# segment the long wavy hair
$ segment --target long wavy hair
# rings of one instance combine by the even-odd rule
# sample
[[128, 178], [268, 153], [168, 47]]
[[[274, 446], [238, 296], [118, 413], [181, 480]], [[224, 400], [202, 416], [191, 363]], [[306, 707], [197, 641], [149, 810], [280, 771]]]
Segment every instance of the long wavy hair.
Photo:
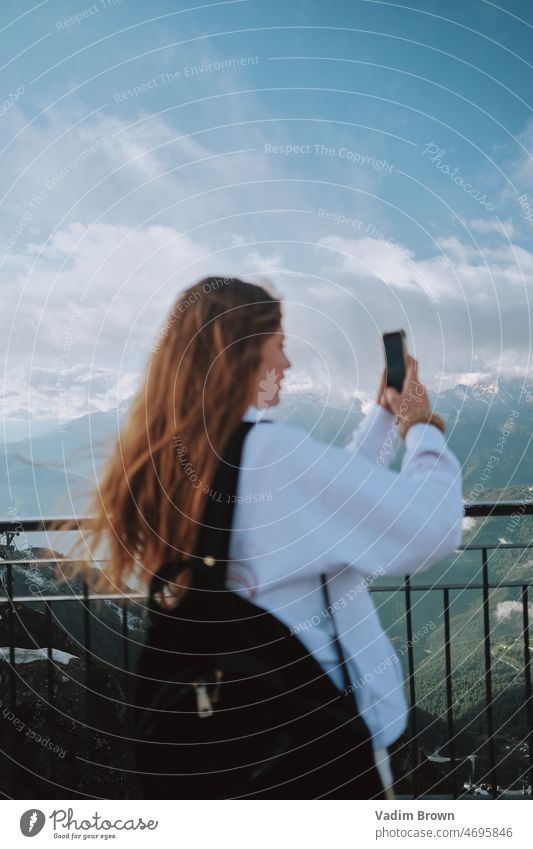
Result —
[[[184, 290], [177, 299], [154, 344], [145, 375], [87, 507], [92, 525], [82, 541], [93, 552], [104, 542], [108, 562], [102, 570], [92, 570], [91, 581], [98, 589], [111, 583], [119, 592], [130, 587], [132, 577], [140, 589], [162, 565], [177, 557], [185, 559], [194, 552], [208, 492], [224, 445], [239, 423], [256, 389], [262, 346], [267, 336], [279, 330], [281, 322], [281, 301], [262, 286], [227, 277], [206, 277]], [[175, 582], [186, 591], [188, 570], [184, 570]]]

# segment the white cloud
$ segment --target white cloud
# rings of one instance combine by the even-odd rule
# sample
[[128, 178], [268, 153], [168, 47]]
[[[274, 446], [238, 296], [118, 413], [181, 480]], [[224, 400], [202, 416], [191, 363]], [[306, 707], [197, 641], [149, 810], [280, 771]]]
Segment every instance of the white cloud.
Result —
[[57, 368], [34, 365], [29, 369], [25, 363], [10, 368], [5, 375], [2, 403], [3, 417], [9, 420], [18, 420], [26, 418], [64, 422], [90, 412], [105, 411], [115, 407], [134, 393], [138, 384], [138, 373], [119, 372], [115, 369], [92, 365], [85, 362], [70, 366], [59, 364]]
[[516, 230], [513, 223], [509, 218], [505, 221], [497, 221], [490, 219], [475, 219], [467, 221], [467, 226], [472, 230], [483, 235], [492, 234], [505, 238], [512, 239], [516, 234]]
[[[34, 366], [61, 374], [70, 385], [78, 415], [89, 397], [78, 390], [80, 365], [92, 374], [104, 367], [129, 376], [129, 387], [143, 369], [154, 339], [179, 289], [208, 273], [241, 274], [257, 281], [270, 279], [283, 297], [289, 355], [302, 372], [295, 385], [312, 385], [318, 393], [365, 397], [376, 388], [382, 364], [381, 331], [405, 326], [411, 351], [419, 358], [422, 380], [442, 387], [522, 371], [527, 367], [530, 314], [524, 310], [524, 289], [530, 294], [530, 283], [520, 279], [512, 249], [487, 250], [491, 263], [490, 272], [467, 247], [454, 239], [441, 243], [441, 254], [415, 263], [413, 252], [385, 251], [379, 241], [370, 239], [343, 241], [336, 236], [318, 241], [316, 275], [288, 272], [286, 253], [267, 247], [231, 246], [215, 255], [208, 244], [187, 237], [171, 226], [154, 225], [134, 231], [127, 226], [101, 223], [88, 228], [77, 221], [54, 234], [33, 268], [33, 259], [40, 250], [35, 244], [11, 265], [4, 286], [11, 291], [13, 308], [0, 317], [3, 340], [13, 331], [7, 356], [8, 370], [20, 380], [21, 372], [12, 366], [24, 364], [24, 381], [9, 379], [10, 397], [6, 412], [24, 407], [24, 397], [39, 375]], [[36, 386], [39, 393], [32, 401], [34, 415], [47, 416], [45, 390]], [[523, 267], [530, 267], [533, 257], [521, 248]], [[94, 396], [93, 401], [103, 410], [107, 397]], [[67, 358], [62, 354], [66, 338], [70, 343]], [[428, 282], [428, 291], [420, 287], [420, 278]], [[54, 405], [52, 388], [48, 386], [50, 405]]]
[[334, 262], [340, 264], [343, 271], [351, 271], [360, 275], [370, 275], [380, 278], [387, 283], [400, 287], [416, 287], [417, 264], [413, 253], [404, 246], [393, 240], [378, 239], [367, 236], [361, 238], [349, 240], [338, 236], [323, 237], [319, 242], [319, 246], [334, 250]]
[[[357, 340], [359, 352], [370, 344], [372, 352], [378, 353], [375, 338], [379, 330], [405, 326], [413, 350], [423, 358], [421, 362], [426, 380], [442, 372], [464, 374], [480, 372], [496, 375], [523, 372], [529, 367], [531, 322], [529, 303], [533, 298], [533, 253], [515, 244], [484, 248], [480, 251], [454, 237], [437, 240], [435, 255], [415, 261], [412, 251], [391, 250], [381, 239], [344, 239], [337, 236], [320, 240], [316, 255], [323, 275], [331, 281], [327, 287], [334, 294], [329, 303], [322, 293], [320, 309], [328, 303], [327, 314], [338, 318], [341, 327]], [[343, 286], [343, 296], [339, 297], [338, 285]]]
[[[294, 363], [292, 386], [348, 398], [366, 398], [375, 391], [382, 367], [381, 331], [404, 326], [413, 352], [419, 357], [422, 378], [433, 385], [454, 374], [471, 383], [473, 373], [493, 376], [528, 367], [533, 254], [525, 247], [493, 241], [494, 226], [478, 218], [470, 222], [471, 229], [490, 240], [479, 251], [474, 244], [452, 236], [435, 240], [433, 252], [419, 257], [413, 248], [392, 239], [339, 237], [339, 228], [317, 216], [316, 187], [277, 179], [290, 173], [290, 163], [251, 154], [218, 155], [233, 147], [211, 149], [205, 137], [186, 138], [161, 117], [151, 116], [131, 126], [118, 118], [98, 114], [84, 121], [81, 108], [66, 115], [54, 112], [43, 126], [28, 128], [3, 159], [4, 169], [13, 179], [0, 215], [5, 240], [14, 242], [0, 269], [0, 279], [9, 307], [0, 314], [0, 329], [6, 364], [3, 410], [8, 417], [29, 410], [37, 418], [48, 418], [57, 405], [58, 374], [75, 415], [112, 404], [134, 388], [168, 310], [180, 289], [208, 273], [237, 274], [259, 281], [267, 277], [284, 297], [289, 354]], [[261, 148], [262, 128], [248, 128], [240, 140], [241, 148]], [[15, 130], [23, 124], [15, 106], [5, 117]], [[55, 184], [35, 207], [31, 205], [49, 181]], [[285, 209], [297, 211], [291, 218], [278, 216]], [[511, 222], [504, 222], [509, 236], [514, 232]]]

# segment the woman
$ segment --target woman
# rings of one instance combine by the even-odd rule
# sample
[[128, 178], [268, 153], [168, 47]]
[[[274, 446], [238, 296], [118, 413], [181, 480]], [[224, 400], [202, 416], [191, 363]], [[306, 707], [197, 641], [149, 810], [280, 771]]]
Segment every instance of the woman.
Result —
[[[109, 535], [112, 565], [107, 571], [116, 585], [125, 587], [133, 576], [147, 587], [166, 563], [180, 563], [179, 572], [158, 597], [158, 609], [168, 611], [167, 640], [177, 633], [172, 615], [192, 598], [194, 570], [186, 565], [199, 543], [206, 508], [217, 503], [217, 489], [213, 485], [225, 448], [239, 428], [247, 428], [240, 449], [224, 585], [230, 592], [273, 614], [305, 647], [335, 693], [352, 691], [361, 720], [369, 731], [383, 787], [393, 785], [387, 750], [405, 729], [407, 712], [400, 663], [380, 623], [367, 587], [369, 576], [400, 575], [425, 569], [460, 545], [463, 512], [460, 464], [445, 445], [442, 420], [431, 412], [428, 396], [418, 378], [416, 361], [410, 358], [402, 394], [386, 387], [383, 373], [375, 405], [344, 448], [323, 444], [301, 429], [288, 424], [263, 421], [265, 409], [277, 405], [283, 376], [291, 364], [285, 353], [280, 302], [264, 288], [235, 278], [207, 277], [181, 293], [154, 349], [146, 375], [92, 505], [96, 539]], [[404, 439], [406, 449], [399, 475], [388, 469], [398, 437]], [[145, 653], [138, 667], [148, 681], [153, 657]], [[320, 578], [325, 573], [331, 604], [326, 612]], [[196, 634], [200, 641], [213, 625], [206, 624]], [[171, 651], [180, 655], [179, 639]], [[176, 662], [171, 654], [167, 670]]]

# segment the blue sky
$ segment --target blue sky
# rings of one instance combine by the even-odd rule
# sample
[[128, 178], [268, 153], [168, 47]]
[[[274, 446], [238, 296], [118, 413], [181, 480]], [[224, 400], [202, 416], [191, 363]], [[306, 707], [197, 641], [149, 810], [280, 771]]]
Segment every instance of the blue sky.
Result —
[[380, 332], [405, 326], [424, 379], [436, 391], [459, 382], [529, 374], [533, 258], [532, 65], [533, 8], [529, 2], [396, 2], [239, 0], [217, 3], [111, 0], [27, 3], [3, 2], [0, 13], [3, 64], [0, 143], [2, 174], [0, 282], [9, 304], [2, 314], [5, 369], [3, 412], [11, 432], [30, 417], [39, 427], [113, 405], [134, 391], [158, 329], [178, 291], [206, 273], [238, 274], [252, 280], [269, 279], [284, 298], [289, 353], [294, 364], [286, 391], [310, 391], [340, 403], [372, 392], [380, 374]]

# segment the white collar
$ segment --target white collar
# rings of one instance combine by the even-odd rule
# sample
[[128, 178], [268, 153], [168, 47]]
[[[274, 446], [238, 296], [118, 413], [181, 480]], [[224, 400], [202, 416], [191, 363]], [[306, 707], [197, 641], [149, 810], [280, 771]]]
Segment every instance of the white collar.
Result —
[[254, 405], [250, 405], [246, 410], [242, 418], [242, 421], [248, 421], [256, 423], [257, 422], [268, 416], [268, 408], [261, 408], [261, 409]]
[[250, 421], [254, 422], [257, 421], [258, 414], [260, 413], [259, 409], [254, 405], [250, 405], [246, 410], [242, 418], [243, 421]]

